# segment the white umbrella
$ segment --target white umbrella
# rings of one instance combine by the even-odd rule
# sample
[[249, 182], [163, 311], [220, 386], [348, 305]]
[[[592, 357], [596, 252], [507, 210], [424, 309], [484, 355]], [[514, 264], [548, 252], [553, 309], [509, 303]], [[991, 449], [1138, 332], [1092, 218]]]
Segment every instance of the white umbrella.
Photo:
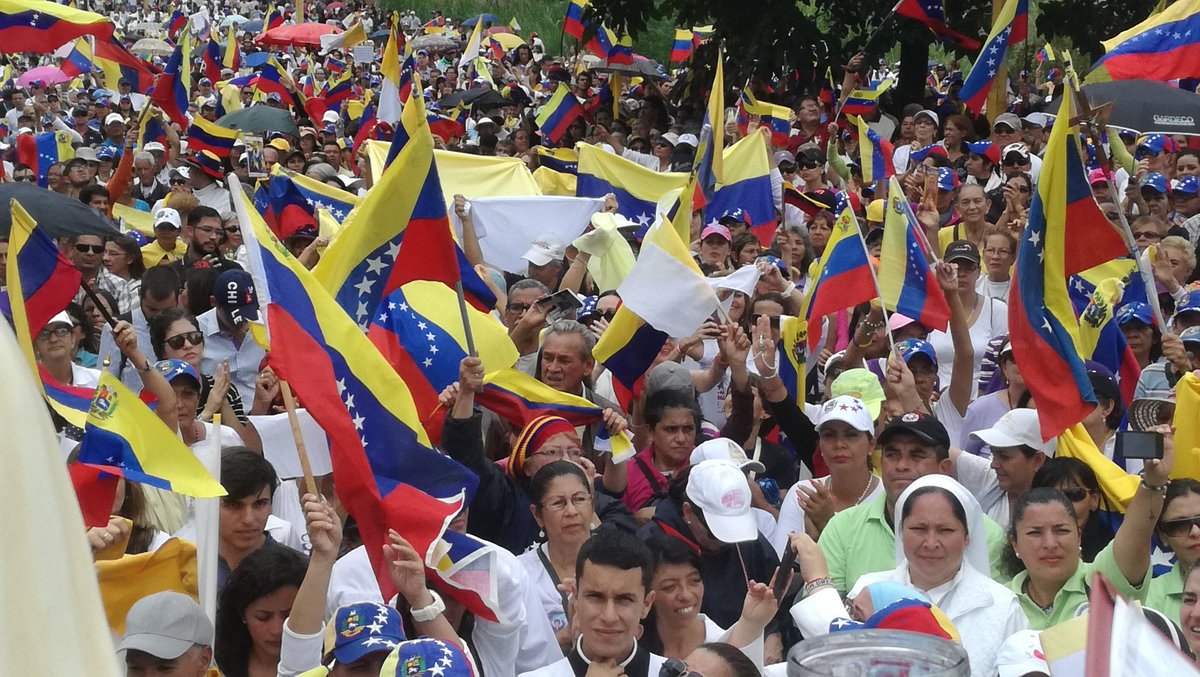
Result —
[[156, 56], [168, 56], [172, 54], [174, 49], [170, 44], [162, 40], [153, 38], [143, 38], [132, 45], [130, 51], [136, 54], [142, 54]]
[[223, 27], [227, 27], [232, 24], [239, 24], [246, 23], [249, 19], [239, 14], [235, 14], [227, 16], [223, 19], [220, 25]]

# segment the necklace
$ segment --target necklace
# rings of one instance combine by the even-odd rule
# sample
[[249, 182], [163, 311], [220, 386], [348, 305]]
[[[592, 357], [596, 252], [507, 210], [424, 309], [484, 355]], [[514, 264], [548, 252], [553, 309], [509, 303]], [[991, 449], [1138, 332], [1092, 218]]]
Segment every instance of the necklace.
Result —
[[1030, 591], [1031, 587], [1030, 583], [1030, 579], [1027, 578], [1023, 586], [1023, 590], [1027, 597], [1045, 614], [1049, 615], [1053, 611], [1054, 605], [1053, 599], [1048, 605], [1043, 605], [1034, 598]]
[[868, 481], [862, 492], [858, 498], [855, 502], [855, 505], [860, 505], [868, 494], [874, 484], [875, 479], [874, 475], [869, 473], [868, 477]]

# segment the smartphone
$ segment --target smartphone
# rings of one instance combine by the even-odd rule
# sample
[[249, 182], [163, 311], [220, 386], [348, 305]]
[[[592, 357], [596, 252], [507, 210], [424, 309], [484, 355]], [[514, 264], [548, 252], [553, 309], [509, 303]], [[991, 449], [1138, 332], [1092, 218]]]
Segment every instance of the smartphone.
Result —
[[547, 318], [552, 322], [565, 317], [570, 313], [578, 309], [582, 304], [571, 290], [561, 290], [537, 301], [537, 303], [547, 309]]
[[1141, 459], [1145, 460], [1162, 459], [1164, 451], [1163, 435], [1154, 432], [1118, 431], [1116, 435], [1115, 454], [1127, 459]]
[[789, 588], [788, 581], [792, 578], [790, 574], [795, 564], [797, 553], [789, 544], [786, 548], [781, 558], [773, 589], [776, 601], [782, 601]]

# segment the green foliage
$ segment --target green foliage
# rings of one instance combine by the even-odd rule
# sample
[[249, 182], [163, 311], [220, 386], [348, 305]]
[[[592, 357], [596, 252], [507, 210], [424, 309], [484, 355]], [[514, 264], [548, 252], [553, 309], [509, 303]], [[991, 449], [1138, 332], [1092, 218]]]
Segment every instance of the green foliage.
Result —
[[[381, 0], [381, 6], [393, 10], [413, 10], [424, 20], [428, 20], [436, 9], [452, 19], [462, 19], [482, 13], [492, 13], [505, 23], [515, 16], [521, 27], [520, 35], [528, 37], [531, 32], [537, 32], [551, 54], [560, 54], [560, 37], [564, 51], [579, 50], [572, 37], [562, 37], [562, 24], [568, 0], [507, 0], [501, 3], [478, 0]], [[670, 21], [649, 17], [642, 23], [629, 25], [630, 34], [634, 37], [634, 51], [656, 61], [665, 62], [669, 55], [673, 39], [674, 26]], [[610, 20], [607, 25], [620, 33], [620, 25]], [[624, 0], [628, 2], [636, 2], [641, 0]]]

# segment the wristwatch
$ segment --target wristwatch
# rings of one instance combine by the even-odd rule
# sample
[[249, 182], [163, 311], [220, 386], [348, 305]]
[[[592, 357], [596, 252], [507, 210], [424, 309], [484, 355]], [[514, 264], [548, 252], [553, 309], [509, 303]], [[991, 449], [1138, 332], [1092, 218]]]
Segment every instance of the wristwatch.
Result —
[[415, 622], [425, 623], [432, 621], [445, 612], [446, 608], [445, 604], [443, 600], [436, 591], [429, 590], [432, 601], [428, 606], [418, 609], [411, 609], [410, 614]]

